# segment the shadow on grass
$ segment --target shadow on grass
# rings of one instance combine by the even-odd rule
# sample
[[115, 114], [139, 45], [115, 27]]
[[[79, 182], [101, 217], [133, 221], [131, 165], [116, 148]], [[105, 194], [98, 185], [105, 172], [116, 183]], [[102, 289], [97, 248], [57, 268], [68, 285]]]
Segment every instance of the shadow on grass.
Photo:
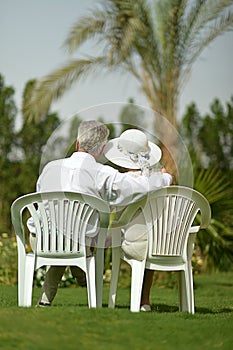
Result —
[[[168, 312], [177, 312], [179, 311], [178, 307], [174, 306], [167, 305], [161, 304], [151, 304], [152, 312], [161, 312], [159, 313]], [[118, 305], [117, 303], [116, 308], [119, 309], [128, 309], [131, 307], [128, 305]], [[103, 307], [108, 307], [108, 305], [107, 304], [103, 304]]]
[[[179, 312], [179, 308], [176, 306], [169, 305], [163, 304], [152, 304], [151, 306], [152, 312], [163, 313], [175, 313]], [[204, 314], [214, 314], [229, 313], [233, 313], [233, 308], [221, 308], [217, 310], [213, 310], [208, 308], [199, 307], [196, 307], [195, 309], [195, 313]], [[116, 305], [116, 308], [119, 309], [129, 309], [129, 305]], [[107, 304], [103, 304], [103, 308], [107, 308], [108, 306]]]
[[[210, 308], [195, 307], [195, 313], [206, 314], [212, 314], [229, 313], [233, 313], [233, 309], [231, 308], [223, 308], [216, 310], [208, 309]], [[179, 310], [179, 308], [178, 307], [164, 304], [152, 304], [152, 311], [155, 311], [161, 313], [165, 312], [169, 313], [178, 312]]]
[[[204, 314], [212, 314], [229, 313], [233, 313], [233, 309], [229, 308], [223, 308], [216, 310], [208, 309], [210, 308], [195, 307], [195, 313]], [[165, 312], [169, 313], [178, 312], [179, 310], [179, 308], [175, 306], [168, 305], [162, 304], [152, 304], [152, 311], [155, 311], [161, 313]]]
[[214, 314], [229, 313], [233, 313], [233, 309], [231, 308], [223, 308], [216, 310], [213, 311], [213, 310], [206, 308], [202, 308], [200, 307], [199, 309], [199, 307], [195, 309], [196, 313], [207, 314]]
[[218, 283], [218, 282], [214, 284], [217, 285], [225, 287], [233, 287], [233, 283], [226, 283], [220, 282]]

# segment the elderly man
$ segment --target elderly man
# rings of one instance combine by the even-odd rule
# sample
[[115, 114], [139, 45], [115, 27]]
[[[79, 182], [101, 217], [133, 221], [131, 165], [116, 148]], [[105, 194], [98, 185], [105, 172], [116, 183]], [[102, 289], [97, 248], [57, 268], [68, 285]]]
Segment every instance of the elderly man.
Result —
[[[143, 175], [139, 178], [135, 178], [125, 173], [121, 173], [112, 167], [98, 163], [97, 161], [102, 154], [110, 132], [104, 124], [91, 120], [93, 121], [85, 121], [80, 124], [76, 143], [76, 151], [68, 158], [53, 161], [47, 164], [43, 170], [37, 182], [37, 192], [54, 191], [69, 191], [85, 193], [99, 197], [109, 202], [110, 205], [116, 207], [118, 206], [123, 207], [139, 199], [149, 192], [171, 184], [172, 178], [171, 174], [153, 174], [148, 177]], [[42, 306], [50, 306], [56, 294], [58, 286], [66, 267], [60, 266], [51, 266], [48, 270], [45, 277], [45, 281], [42, 288], [42, 292], [38, 304]], [[36, 233], [32, 220], [28, 220], [28, 227], [31, 233], [31, 244], [33, 249], [33, 240]], [[147, 157], [154, 157], [148, 150]], [[123, 153], [126, 153], [124, 148]]]

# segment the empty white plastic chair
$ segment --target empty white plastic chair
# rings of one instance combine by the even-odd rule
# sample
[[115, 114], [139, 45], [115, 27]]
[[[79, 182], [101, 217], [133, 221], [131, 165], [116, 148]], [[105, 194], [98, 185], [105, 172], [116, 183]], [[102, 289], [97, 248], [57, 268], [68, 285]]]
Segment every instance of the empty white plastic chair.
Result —
[[[102, 301], [103, 260], [103, 254], [102, 250], [98, 253], [99, 257], [100, 265], [97, 270], [97, 277], [95, 271], [95, 255], [86, 257], [85, 237], [88, 227], [90, 229], [96, 215], [99, 217], [99, 235], [106, 236], [106, 227], [108, 227], [109, 215], [109, 208], [106, 202], [96, 197], [80, 193], [66, 192], [48, 192], [44, 193], [36, 193], [28, 194], [17, 199], [12, 203], [11, 210], [12, 221], [17, 239], [18, 253], [18, 306], [30, 307], [32, 303], [32, 292], [34, 271], [42, 266], [60, 265], [71, 266], [79, 266], [86, 274], [87, 283], [88, 303], [89, 307], [96, 307], [96, 278], [100, 280], [97, 284], [99, 286], [97, 291], [98, 299]], [[36, 230], [36, 251], [27, 253], [26, 248], [25, 219], [23, 214], [25, 209], [29, 211], [30, 215], [33, 219]]]
[[[192, 266], [191, 259], [193, 254], [195, 237], [200, 228], [205, 228], [209, 225], [211, 217], [211, 212], [209, 204], [205, 197], [201, 194], [193, 189], [181, 186], [171, 186], [156, 191], [148, 196], [146, 203], [142, 201], [127, 207], [116, 225], [118, 225], [118, 230], [113, 228], [113, 235], [115, 235], [112, 253], [112, 272], [109, 297], [109, 307], [114, 308], [115, 304], [120, 262], [120, 258], [130, 264], [132, 272], [131, 279], [131, 293], [130, 310], [137, 313], [140, 309], [140, 303], [144, 272], [145, 268], [152, 270], [165, 271], [174, 271], [178, 272], [179, 280], [179, 310], [194, 313], [194, 300]], [[123, 225], [130, 222], [134, 215], [140, 209], [144, 216], [148, 235], [148, 241], [146, 257], [144, 260], [140, 261], [127, 257], [119, 246], [119, 225]], [[200, 225], [196, 226], [192, 226], [199, 211], [201, 215], [199, 219]]]

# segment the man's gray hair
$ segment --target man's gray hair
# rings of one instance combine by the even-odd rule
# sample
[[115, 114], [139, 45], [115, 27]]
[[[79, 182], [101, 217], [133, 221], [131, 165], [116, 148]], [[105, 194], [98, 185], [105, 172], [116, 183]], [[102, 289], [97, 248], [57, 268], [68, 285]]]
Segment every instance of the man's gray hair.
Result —
[[79, 148], [85, 150], [89, 153], [94, 156], [99, 154], [101, 151], [103, 146], [107, 140], [109, 135], [109, 130], [103, 123], [93, 120], [89, 121], [84, 121], [80, 123], [78, 130], [78, 134], [77, 138], [79, 143]]

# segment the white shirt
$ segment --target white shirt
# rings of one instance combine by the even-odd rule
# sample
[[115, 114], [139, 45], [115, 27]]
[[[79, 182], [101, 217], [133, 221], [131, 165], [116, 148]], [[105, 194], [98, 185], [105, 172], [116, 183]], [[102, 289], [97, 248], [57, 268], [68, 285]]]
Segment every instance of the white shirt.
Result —
[[148, 177], [142, 176], [135, 178], [131, 175], [127, 173], [121, 173], [112, 167], [98, 163], [90, 154], [83, 152], [74, 152], [71, 157], [50, 162], [44, 168], [37, 182], [37, 192], [54, 191], [69, 191], [80, 192], [97, 196], [109, 202], [110, 205], [115, 206], [124, 206], [139, 199], [148, 192], [171, 184], [172, 178], [170, 174], [155, 173]]
[[[99, 197], [107, 201], [112, 206], [125, 206], [139, 199], [149, 192], [165, 186], [169, 186], [172, 181], [172, 176], [168, 174], [157, 173], [153, 174], [149, 177], [142, 176], [135, 178], [126, 173], [121, 173], [112, 167], [98, 163], [93, 156], [84, 152], [74, 152], [71, 157], [53, 161], [47, 164], [43, 170], [37, 182], [37, 192], [56, 191], [68, 191], [85, 193]], [[33, 222], [29, 218], [28, 225], [30, 232], [35, 232]]]

